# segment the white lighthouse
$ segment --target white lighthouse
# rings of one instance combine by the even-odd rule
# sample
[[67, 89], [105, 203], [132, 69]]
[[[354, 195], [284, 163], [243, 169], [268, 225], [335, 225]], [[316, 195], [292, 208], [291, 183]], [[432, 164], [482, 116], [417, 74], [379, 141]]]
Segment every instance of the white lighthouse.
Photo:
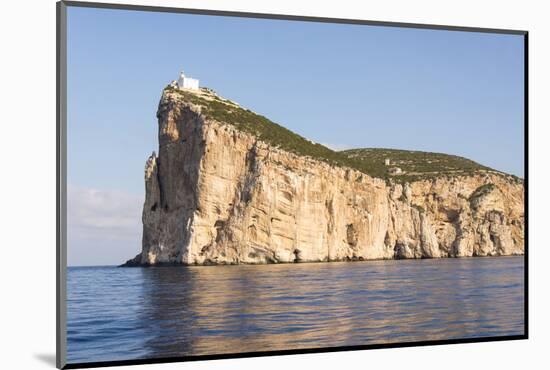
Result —
[[181, 71], [179, 78], [177, 81], [177, 85], [179, 89], [199, 90], [199, 81], [200, 80], [187, 77], [185, 75], [183, 71]]

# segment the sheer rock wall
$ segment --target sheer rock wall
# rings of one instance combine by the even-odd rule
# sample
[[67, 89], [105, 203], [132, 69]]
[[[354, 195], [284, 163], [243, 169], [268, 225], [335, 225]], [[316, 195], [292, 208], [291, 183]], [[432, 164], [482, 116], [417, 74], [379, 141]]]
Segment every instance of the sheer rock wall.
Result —
[[326, 163], [277, 149], [230, 125], [205, 118], [200, 107], [186, 101], [176, 94], [164, 91], [157, 114], [159, 122], [159, 153], [148, 158], [145, 174], [146, 195], [143, 211], [143, 235], [142, 252], [126, 264], [131, 265], [177, 264], [246, 264], [381, 259], [516, 255], [524, 252], [524, 185], [497, 174], [483, 174], [450, 178], [438, 178], [402, 185], [371, 177], [355, 170], [333, 166]]

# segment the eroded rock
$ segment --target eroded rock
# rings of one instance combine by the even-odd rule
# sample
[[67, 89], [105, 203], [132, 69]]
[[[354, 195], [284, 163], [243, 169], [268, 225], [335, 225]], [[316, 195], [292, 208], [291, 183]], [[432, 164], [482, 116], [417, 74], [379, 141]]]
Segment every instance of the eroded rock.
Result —
[[157, 115], [159, 122], [159, 155], [148, 158], [145, 174], [146, 197], [143, 210], [143, 234], [142, 251], [130, 264], [251, 264], [407, 258], [432, 258], [524, 254], [523, 184], [497, 174], [484, 174], [417, 181], [406, 185], [388, 183], [355, 170], [336, 166], [273, 147], [251, 134], [237, 130], [233, 125], [206, 118], [199, 107], [176, 94], [165, 91], [160, 102]]

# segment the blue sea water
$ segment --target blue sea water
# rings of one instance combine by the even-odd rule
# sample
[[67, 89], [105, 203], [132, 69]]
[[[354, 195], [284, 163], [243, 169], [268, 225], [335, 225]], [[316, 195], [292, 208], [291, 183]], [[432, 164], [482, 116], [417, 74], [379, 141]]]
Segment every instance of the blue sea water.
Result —
[[122, 360], [261, 351], [326, 347], [524, 334], [524, 257], [498, 257], [494, 258], [473, 258], [264, 265], [159, 267], [151, 268], [69, 267], [67, 275], [67, 329], [68, 363]]

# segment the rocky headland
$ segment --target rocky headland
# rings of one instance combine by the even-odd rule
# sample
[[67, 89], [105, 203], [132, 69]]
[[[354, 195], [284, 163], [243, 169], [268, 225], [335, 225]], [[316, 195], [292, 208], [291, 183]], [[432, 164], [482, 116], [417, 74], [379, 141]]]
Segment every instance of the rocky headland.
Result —
[[467, 159], [443, 154], [375, 149], [360, 149], [338, 152], [312, 142], [229, 100], [206, 88], [195, 91], [182, 90], [169, 86], [163, 90], [158, 109], [159, 150], [148, 158], [145, 168], [145, 199], [142, 216], [143, 224], [142, 251], [125, 266], [176, 264], [249, 264], [387, 259], [522, 255], [524, 251], [524, 187], [522, 179], [487, 168]]

